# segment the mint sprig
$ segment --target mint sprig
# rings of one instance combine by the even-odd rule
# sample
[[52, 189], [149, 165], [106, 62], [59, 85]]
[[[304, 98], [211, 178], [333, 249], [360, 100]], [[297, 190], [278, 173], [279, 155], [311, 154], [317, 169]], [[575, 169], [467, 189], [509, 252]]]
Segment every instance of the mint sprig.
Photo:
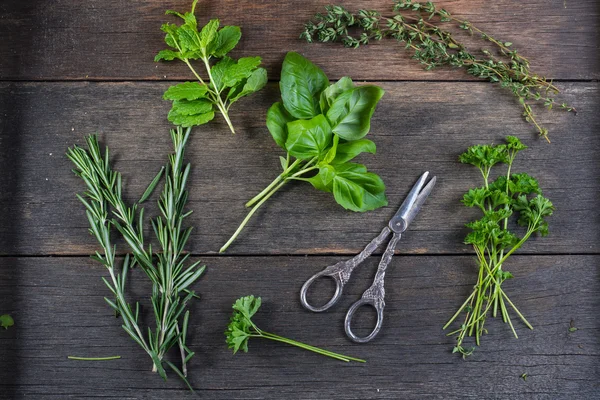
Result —
[[[167, 11], [167, 14], [178, 16], [184, 21], [181, 25], [166, 23], [160, 29], [166, 33], [165, 40], [170, 49], [160, 51], [155, 57], [155, 61], [169, 61], [177, 59], [183, 61], [191, 71], [197, 80], [196, 82], [186, 82], [171, 87], [164, 93], [164, 99], [173, 101], [168, 117], [169, 121], [184, 127], [190, 127], [205, 124], [213, 119], [216, 111], [221, 113], [233, 134], [235, 131], [229, 116], [229, 107], [241, 98], [249, 95], [263, 88], [268, 80], [265, 68], [259, 68], [261, 57], [246, 57], [235, 60], [226, 55], [236, 46], [241, 37], [241, 29], [236, 26], [225, 26], [220, 28], [219, 19], [211, 19], [205, 26], [199, 26], [194, 14], [197, 0], [193, 0], [191, 11], [183, 14], [175, 11]], [[203, 79], [191, 62], [200, 59], [209, 79]], [[220, 59], [217, 63], [212, 63], [214, 59]]]

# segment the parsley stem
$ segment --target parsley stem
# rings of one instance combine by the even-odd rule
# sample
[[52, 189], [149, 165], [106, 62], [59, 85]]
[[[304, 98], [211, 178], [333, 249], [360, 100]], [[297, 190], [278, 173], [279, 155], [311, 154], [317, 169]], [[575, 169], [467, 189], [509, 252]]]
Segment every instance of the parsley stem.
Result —
[[257, 336], [268, 339], [281, 342], [305, 349], [316, 353], [347, 362], [353, 361], [365, 363], [365, 360], [344, 355], [326, 350], [313, 346], [291, 339], [286, 338], [281, 336], [263, 331], [261, 331], [261, 334]]

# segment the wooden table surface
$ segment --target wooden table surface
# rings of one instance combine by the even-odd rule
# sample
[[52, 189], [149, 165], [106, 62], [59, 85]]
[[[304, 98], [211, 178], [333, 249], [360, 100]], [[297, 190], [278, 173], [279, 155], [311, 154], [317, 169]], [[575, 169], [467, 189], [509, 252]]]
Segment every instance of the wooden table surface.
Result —
[[[187, 154], [193, 166], [189, 209], [194, 210], [189, 250], [209, 268], [196, 287], [202, 299], [193, 303], [189, 344], [197, 354], [190, 367], [190, 380], [197, 392], [192, 395], [174, 375], [166, 383], [150, 371], [149, 359], [125, 333], [104, 302], [103, 267], [88, 257], [99, 247], [88, 233], [83, 207], [74, 196], [84, 188], [64, 155], [68, 146], [82, 142], [85, 134], [97, 132], [115, 155], [115, 167], [123, 172], [128, 199], [138, 197], [170, 151], [168, 105], [160, 96], [172, 82], [191, 79], [184, 65], [153, 62], [154, 53], [163, 48], [161, 28], [165, 9], [188, 10], [189, 0], [64, 0], [42, 1], [2, 0], [0, 10], [0, 314], [10, 313], [16, 326], [0, 332], [0, 398], [85, 398], [328, 399], [490, 398], [521, 399], [600, 399], [600, 206], [600, 51], [600, 3], [596, 0], [445, 0], [438, 3], [496, 36], [509, 41], [532, 61], [532, 69], [553, 79], [580, 113], [538, 112], [550, 130], [552, 145], [542, 141], [521, 117], [518, 102], [504, 90], [449, 68], [425, 73], [400, 46], [390, 41], [353, 51], [335, 45], [307, 44], [297, 38], [305, 21], [327, 3], [322, 1], [200, 1], [198, 16], [203, 22], [212, 16], [242, 27], [243, 37], [232, 56], [261, 55], [271, 78], [267, 88], [233, 106], [231, 116], [239, 134], [232, 136], [220, 118], [195, 130]], [[224, 257], [216, 253], [245, 215], [243, 204], [276, 176], [280, 153], [264, 125], [267, 107], [279, 98], [277, 83], [283, 57], [289, 50], [297, 50], [322, 67], [332, 81], [347, 74], [358, 81], [374, 82], [387, 90], [372, 120], [372, 135], [379, 152], [363, 160], [385, 180], [390, 206], [363, 214], [346, 212], [329, 195], [292, 183], [266, 204]], [[534, 326], [533, 332], [517, 321], [518, 341], [500, 320], [490, 321], [481, 347], [467, 361], [450, 353], [454, 342], [440, 328], [466, 298], [476, 279], [476, 262], [471, 248], [463, 244], [464, 224], [477, 214], [459, 203], [463, 192], [480, 182], [475, 169], [458, 163], [457, 156], [471, 144], [499, 142], [508, 134], [519, 136], [531, 149], [521, 155], [515, 167], [536, 176], [557, 210], [550, 220], [550, 237], [531, 239], [506, 268], [516, 276], [504, 286]], [[368, 345], [354, 345], [345, 338], [342, 325], [346, 309], [370, 283], [379, 257], [373, 257], [356, 273], [338, 307], [325, 314], [311, 314], [301, 307], [298, 294], [303, 281], [321, 268], [357, 253], [393, 214], [417, 176], [426, 169], [437, 175], [439, 184], [400, 246], [387, 275], [385, 321], [380, 335]], [[265, 304], [257, 316], [258, 325], [280, 334], [369, 360], [367, 364], [345, 364], [294, 348], [253, 339], [248, 354], [231, 355], [222, 336], [235, 298], [249, 294], [261, 295]], [[143, 298], [148, 289], [141, 271], [132, 273], [130, 295]], [[120, 354], [123, 359], [104, 362], [67, 361], [67, 355], [98, 356]], [[391, 1], [344, 1], [347, 6], [389, 9]], [[356, 323], [366, 327], [373, 316], [367, 315]]]

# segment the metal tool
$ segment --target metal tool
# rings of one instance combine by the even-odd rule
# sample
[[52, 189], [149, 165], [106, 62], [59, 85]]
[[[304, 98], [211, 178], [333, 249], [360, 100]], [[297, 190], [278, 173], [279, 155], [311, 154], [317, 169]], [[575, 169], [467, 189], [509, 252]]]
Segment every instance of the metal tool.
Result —
[[[363, 294], [361, 298], [350, 307], [346, 315], [344, 325], [347, 336], [356, 343], [366, 343], [375, 337], [381, 329], [383, 319], [384, 299], [385, 294], [384, 287], [384, 279], [386, 270], [394, 254], [395, 248], [400, 239], [402, 234], [412, 222], [435, 185], [436, 179], [435, 175], [425, 187], [424, 185], [429, 173], [425, 172], [421, 176], [411, 190], [399, 209], [380, 234], [367, 245], [363, 251], [350, 260], [343, 261], [327, 267], [310, 278], [301, 288], [300, 295], [302, 305], [307, 309], [314, 312], [321, 312], [330, 308], [340, 299], [344, 285], [349, 281], [352, 271], [376, 250], [393, 231], [393, 235], [381, 259], [372, 285]], [[370, 305], [374, 307], [377, 313], [377, 322], [372, 332], [367, 337], [358, 337], [351, 331], [351, 322], [356, 310], [364, 305]], [[331, 300], [322, 306], [316, 307], [309, 304], [307, 300], [307, 294], [309, 287], [320, 277], [330, 277], [336, 282], [336, 290]]]

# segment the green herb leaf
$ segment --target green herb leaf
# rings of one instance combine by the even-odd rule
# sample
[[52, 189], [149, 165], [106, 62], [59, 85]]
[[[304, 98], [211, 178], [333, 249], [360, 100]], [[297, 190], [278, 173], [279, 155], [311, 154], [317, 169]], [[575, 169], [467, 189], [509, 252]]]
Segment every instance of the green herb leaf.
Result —
[[280, 102], [275, 102], [269, 109], [267, 113], [266, 125], [277, 145], [286, 150], [286, 146], [285, 144], [288, 136], [287, 123], [295, 120], [286, 110]]
[[302, 160], [307, 160], [314, 157], [320, 157], [332, 141], [332, 132], [326, 118], [321, 113], [315, 117], [309, 120], [298, 120], [287, 123], [288, 136], [285, 145], [288, 152], [293, 156]]
[[188, 101], [190, 100], [176, 100], [173, 102], [172, 109], [173, 112], [184, 116], [188, 116], [207, 113], [213, 110], [213, 104], [209, 100], [203, 99]]
[[193, 115], [189, 115], [181, 114], [175, 109], [171, 109], [168, 115], [168, 120], [177, 125], [184, 127], [191, 127], [201, 125], [206, 123], [210, 121], [214, 118], [214, 112], [212, 111], [206, 113]]
[[368, 85], [351, 89], [344, 92], [335, 99], [327, 113], [327, 117], [332, 127], [333, 132], [337, 134], [342, 138], [348, 140], [357, 140], [362, 138], [369, 132], [370, 126], [370, 120], [377, 104], [385, 92], [380, 87]]
[[240, 27], [236, 26], [226, 26], [218, 31], [217, 38], [217, 45], [212, 53], [215, 57], [220, 58], [224, 56], [232, 50], [236, 46], [239, 41], [241, 37], [241, 32]]
[[335, 165], [335, 175], [333, 179], [333, 192], [336, 202], [345, 208], [353, 211], [360, 212], [371, 210], [387, 205], [387, 200], [385, 194], [385, 185], [379, 176], [373, 173], [367, 172], [365, 165], [350, 163]]
[[376, 147], [375, 143], [370, 140], [366, 139], [361, 139], [352, 141], [339, 144], [337, 150], [336, 155], [331, 164], [342, 164], [353, 159], [361, 153], [365, 152], [373, 154], [377, 153], [376, 152]]
[[346, 91], [355, 87], [352, 81], [349, 77], [343, 77], [335, 83], [326, 88], [320, 95], [320, 106], [322, 114], [326, 114], [334, 100], [341, 94]]
[[8, 314], [2, 314], [4, 315], [0, 315], [0, 326], [4, 328], [4, 329], [8, 329], [10, 327], [14, 326], [14, 321], [12, 317]]
[[258, 68], [254, 70], [248, 78], [235, 88], [232, 88], [227, 97], [231, 103], [235, 102], [241, 98], [250, 94], [256, 92], [261, 89], [266, 85], [267, 81], [267, 71], [263, 68]]
[[319, 97], [321, 93], [329, 84], [327, 77], [321, 69], [299, 54], [294, 52], [289, 52], [285, 57], [282, 68], [280, 86], [283, 104], [287, 111], [296, 118], [309, 119], [319, 115]]
[[202, 29], [200, 33], [200, 48], [205, 55], [206, 56], [212, 54], [214, 48], [218, 46], [217, 39], [217, 31], [219, 27], [219, 19], [211, 19]]
[[172, 86], [164, 93], [163, 98], [166, 100], [194, 100], [204, 98], [206, 98], [208, 87], [204, 85], [197, 82], [186, 82]]

